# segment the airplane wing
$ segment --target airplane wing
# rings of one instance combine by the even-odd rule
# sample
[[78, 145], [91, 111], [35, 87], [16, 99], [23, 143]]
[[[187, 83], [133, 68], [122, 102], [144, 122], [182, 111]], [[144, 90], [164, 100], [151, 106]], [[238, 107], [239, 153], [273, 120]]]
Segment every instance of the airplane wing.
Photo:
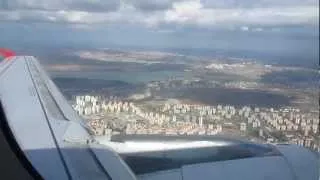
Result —
[[22, 56], [20, 57], [12, 57], [3, 61], [0, 67], [0, 90], [1, 104], [6, 117], [7, 123], [17, 143], [23, 152], [25, 156], [44, 179], [135, 179], [134, 175], [127, 166], [115, 152], [105, 147], [96, 146], [92, 148], [94, 140], [82, 119], [74, 112], [55, 85], [53, 83], [34, 57]]
[[298, 180], [319, 180], [319, 160], [315, 154], [304, 148], [293, 145], [278, 145], [258, 144], [219, 137], [184, 137], [128, 136], [114, 137], [110, 139], [106, 137], [97, 137], [93, 136], [85, 121], [76, 114], [36, 59], [31, 56], [11, 56], [0, 63], [0, 108], [4, 115], [5, 120], [1, 122], [7, 130], [25, 158], [39, 174], [43, 179], [141, 179], [145, 180], [166, 179], [190, 180], [195, 179], [220, 179], [229, 180], [238, 179], [257, 180], [261, 179]]

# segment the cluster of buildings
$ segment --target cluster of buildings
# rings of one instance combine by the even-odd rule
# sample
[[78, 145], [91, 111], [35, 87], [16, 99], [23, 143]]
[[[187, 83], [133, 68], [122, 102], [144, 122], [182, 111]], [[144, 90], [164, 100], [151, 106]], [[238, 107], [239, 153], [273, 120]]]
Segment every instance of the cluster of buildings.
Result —
[[150, 125], [143, 123], [132, 123], [128, 124], [126, 130], [125, 134], [156, 134], [177, 135], [214, 135], [219, 133], [222, 132], [222, 125], [218, 124], [216, 125], [212, 125], [212, 124], [207, 127], [200, 127], [195, 124], [196, 123], [186, 122], [182, 122], [178, 121], [180, 122], [171, 123], [164, 126], [161, 126], [157, 124]]
[[[130, 134], [173, 134], [196, 135], [212, 135], [226, 131], [239, 133], [243, 135], [253, 136], [267, 142], [272, 143], [287, 142], [301, 145], [320, 152], [319, 123], [319, 119], [314, 114], [302, 112], [296, 108], [284, 108], [280, 109], [251, 107], [245, 106], [241, 108], [237, 108], [233, 106], [227, 105], [208, 106], [204, 105], [180, 104], [166, 104], [151, 108], [144, 104], [137, 105], [132, 102], [128, 102], [110, 98], [86, 95], [87, 96], [76, 96], [75, 99], [74, 109], [81, 115], [90, 119], [90, 116], [98, 114], [113, 114], [120, 117], [122, 113], [132, 115], [126, 121], [126, 127], [123, 133]], [[90, 125], [97, 135], [109, 133], [110, 129], [105, 122], [111, 120], [107, 118], [100, 118], [102, 119], [89, 121]]]
[[75, 99], [74, 109], [81, 115], [89, 119], [90, 119], [89, 124], [97, 136], [98, 135], [105, 134], [108, 128], [104, 122], [108, 120], [102, 118], [98, 119], [90, 118], [97, 114], [119, 114], [123, 113], [128, 114], [133, 114], [130, 120], [128, 120], [125, 133], [130, 134], [175, 134], [202, 135], [206, 134], [209, 135], [213, 135], [222, 132], [222, 125], [218, 124], [209, 124], [207, 127], [204, 123], [204, 119], [203, 116], [194, 116], [190, 116], [190, 120], [186, 121], [178, 115], [176, 115], [173, 113], [167, 113], [163, 111], [156, 112], [143, 110], [143, 108], [136, 106], [133, 102], [128, 102], [95, 96], [85, 95], [87, 96], [76, 96]]
[[108, 127], [106, 123], [103, 119], [91, 119], [88, 123], [88, 124], [92, 131], [95, 135], [105, 135], [107, 133], [108, 129]]
[[283, 132], [290, 131], [300, 131], [304, 134], [302, 135], [307, 137], [310, 134], [316, 135], [319, 131], [319, 119], [315, 117], [313, 117], [300, 113], [300, 109], [289, 108], [291, 109], [287, 108], [285, 109], [281, 109], [278, 111], [270, 111], [270, 113], [266, 113], [262, 114], [262, 118], [273, 128], [279, 131], [285, 131]]
[[72, 106], [79, 115], [89, 116], [88, 115], [96, 114], [101, 112], [101, 106], [99, 105], [100, 101], [99, 97], [87, 95], [83, 96], [76, 96], [75, 99], [75, 104]]
[[270, 143], [287, 142], [302, 145], [309, 148], [320, 151], [319, 130], [320, 122], [316, 112], [312, 113], [311, 112], [307, 113], [303, 112], [296, 108], [283, 108], [279, 109], [269, 108], [259, 108], [257, 107], [253, 108], [246, 106], [240, 108], [236, 108], [233, 106], [224, 106], [220, 105], [216, 106], [194, 105], [184, 104], [175, 104], [173, 105], [165, 104], [162, 111], [171, 114], [182, 115], [184, 121], [195, 121], [198, 117], [198, 126], [208, 126], [212, 123], [227, 125], [232, 128], [238, 127], [240, 132], [256, 132], [256, 136]]

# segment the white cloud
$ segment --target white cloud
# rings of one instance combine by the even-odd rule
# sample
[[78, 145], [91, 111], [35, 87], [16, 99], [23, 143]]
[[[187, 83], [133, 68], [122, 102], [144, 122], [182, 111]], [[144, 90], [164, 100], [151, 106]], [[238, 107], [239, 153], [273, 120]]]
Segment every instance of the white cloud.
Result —
[[239, 29], [241, 29], [241, 31], [249, 31], [249, 27], [245, 26], [243, 26]]
[[119, 8], [120, 2], [119, 0], [0, 0], [0, 9], [9, 10], [49, 10], [51, 11], [66, 10], [95, 12], [100, 12], [115, 11]]
[[181, 23], [189, 21], [195, 21], [200, 18], [201, 18], [201, 10], [203, 7], [200, 1], [185, 1], [181, 2], [178, 2], [173, 4], [173, 8], [172, 10], [168, 10], [165, 14], [165, 21], [170, 22], [176, 22]]
[[263, 28], [253, 28], [252, 31], [255, 32], [262, 32], [263, 30]]
[[173, 3], [178, 2], [183, 0], [126, 0], [127, 3], [132, 4], [132, 6], [139, 10], [146, 11], [153, 11], [166, 10], [172, 8], [173, 4]]
[[186, 22], [187, 20], [191, 20], [193, 24], [210, 26], [211, 25], [241, 24], [266, 25], [276, 25], [283, 24], [287, 25], [296, 24], [316, 24], [318, 20], [319, 16], [316, 12], [320, 8], [310, 7], [298, 7], [276, 8], [266, 8], [244, 9], [211, 9], [199, 8], [199, 6], [195, 6], [193, 9], [189, 9], [186, 11], [170, 10], [170, 17], [170, 22], [178, 22], [176, 23]]
[[234, 8], [240, 8], [238, 9], [244, 8], [249, 9], [256, 8], [260, 8], [281, 7], [302, 6], [314, 6], [319, 5], [319, 1], [317, 0], [201, 0], [201, 1], [205, 7], [210, 8], [219, 8], [223, 9]]
[[[264, 26], [293, 25], [307, 24], [312, 25], [318, 24], [319, 14], [318, 15], [319, 7], [311, 4], [318, 4], [313, 0], [306, 1], [298, 0], [287, 0], [279, 2], [275, 0], [254, 0], [255, 5], [249, 6], [253, 0], [245, 0], [240, 2], [231, 0], [222, 1], [214, 0], [147, 0], [121, 0], [114, 0], [110, 1], [94, 0], [89, 1], [85, 0], [59, 0], [55, 1], [43, 0], [0, 0], [0, 15], [0, 21], [33, 21], [63, 23], [69, 23], [90, 24], [97, 23], [101, 24], [114, 23], [125, 23], [142, 24], [152, 28], [162, 24], [185, 25], [190, 25], [203, 27], [222, 26], [239, 26], [246, 25], [254, 27]], [[260, 7], [261, 4], [269, 4], [266, 8]], [[254, 31], [261, 31], [258, 28]]]

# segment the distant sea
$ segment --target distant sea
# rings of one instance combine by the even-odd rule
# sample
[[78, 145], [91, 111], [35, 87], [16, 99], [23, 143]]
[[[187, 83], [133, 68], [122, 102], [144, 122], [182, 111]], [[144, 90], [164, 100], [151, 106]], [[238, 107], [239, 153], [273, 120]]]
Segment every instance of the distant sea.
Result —
[[152, 81], [157, 81], [166, 80], [173, 77], [188, 77], [192, 76], [191, 74], [181, 71], [159, 71], [149, 72], [145, 71], [139, 72], [124, 72], [110, 71], [106, 72], [104, 71], [88, 72], [86, 71], [85, 73], [81, 72], [51, 72], [50, 74], [54, 77], [66, 77], [75, 78], [73, 77], [81, 78], [94, 79], [109, 80], [113, 80], [124, 81], [124, 82], [136, 84], [137, 83], [146, 83]]

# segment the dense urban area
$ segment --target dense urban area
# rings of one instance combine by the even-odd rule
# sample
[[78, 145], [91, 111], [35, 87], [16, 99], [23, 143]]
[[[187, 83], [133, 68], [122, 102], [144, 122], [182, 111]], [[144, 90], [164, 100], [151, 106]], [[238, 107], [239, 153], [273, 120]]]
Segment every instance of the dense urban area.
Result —
[[226, 106], [222, 105], [213, 106], [179, 103], [173, 100], [162, 103], [134, 102], [122, 100], [116, 97], [109, 97], [86, 95], [81, 96], [75, 96], [73, 106], [76, 111], [85, 118], [88, 119], [88, 123], [96, 135], [131, 134], [154, 134], [177, 135], [208, 135], [225, 134], [231, 136], [241, 136], [248, 139], [261, 142], [276, 143], [292, 143], [304, 146], [316, 151], [320, 152], [319, 129], [319, 120], [314, 112], [303, 112], [296, 108], [282, 108], [278, 109], [270, 108], [263, 108], [244, 106], [240, 108], [229, 105]]
[[72, 60], [68, 63], [61, 62], [53, 64], [49, 61], [44, 63], [58, 86], [70, 101], [76, 111], [84, 118], [97, 136], [105, 136], [110, 138], [117, 134], [146, 134], [179, 135], [202, 135], [206, 136], [219, 135], [265, 143], [291, 143], [301, 145], [315, 151], [320, 151], [318, 78], [319, 74], [318, 70], [312, 68], [263, 62], [256, 59], [224, 57], [207, 58], [195, 56], [189, 56], [173, 53], [150, 51], [132, 51], [108, 49], [101, 50], [83, 50], [67, 52], [65, 57]]

